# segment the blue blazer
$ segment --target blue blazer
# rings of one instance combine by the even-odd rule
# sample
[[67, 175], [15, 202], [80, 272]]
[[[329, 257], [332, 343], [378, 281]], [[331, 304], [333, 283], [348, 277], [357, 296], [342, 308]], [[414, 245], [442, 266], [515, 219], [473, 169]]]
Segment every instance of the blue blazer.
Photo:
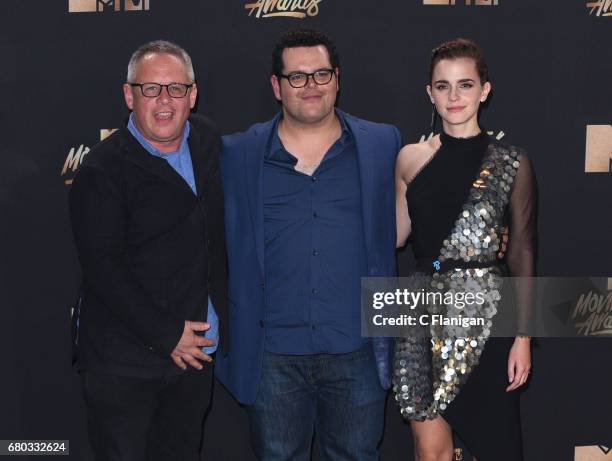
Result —
[[[217, 353], [215, 371], [217, 377], [241, 403], [251, 404], [255, 401], [259, 386], [264, 348], [264, 241], [262, 168], [264, 157], [271, 131], [280, 117], [279, 113], [273, 120], [254, 125], [244, 132], [223, 137], [221, 160], [221, 174], [225, 200], [225, 220], [229, 273], [229, 328], [231, 332], [227, 357]], [[401, 136], [394, 126], [366, 121], [337, 111], [344, 115], [355, 140], [360, 170], [363, 222], [368, 264], [367, 272], [362, 276], [377, 277], [396, 276], [395, 248], [396, 242], [396, 231], [394, 173], [396, 156], [401, 147]], [[390, 387], [392, 343], [391, 338], [373, 338], [373, 343], [381, 384], [385, 389]]]

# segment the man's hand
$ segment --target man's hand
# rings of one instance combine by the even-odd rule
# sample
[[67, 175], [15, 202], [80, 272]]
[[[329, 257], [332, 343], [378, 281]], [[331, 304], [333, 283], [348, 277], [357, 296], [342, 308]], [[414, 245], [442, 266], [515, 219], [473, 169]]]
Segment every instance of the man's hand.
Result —
[[210, 325], [203, 322], [185, 321], [184, 331], [177, 345], [171, 354], [173, 361], [183, 370], [187, 368], [186, 363], [199, 370], [201, 370], [203, 367], [199, 360], [211, 363], [213, 358], [201, 351], [203, 346], [210, 346], [214, 344], [213, 340], [205, 338], [195, 333], [198, 331], [205, 331], [209, 329]]

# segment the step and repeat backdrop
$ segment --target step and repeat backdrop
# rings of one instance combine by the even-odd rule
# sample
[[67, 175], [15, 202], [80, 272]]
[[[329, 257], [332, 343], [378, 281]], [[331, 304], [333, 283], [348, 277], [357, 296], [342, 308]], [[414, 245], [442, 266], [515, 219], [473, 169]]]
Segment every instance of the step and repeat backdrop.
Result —
[[[200, 93], [197, 109], [215, 120], [224, 134], [234, 132], [271, 117], [278, 109], [269, 85], [272, 46], [280, 34], [291, 27], [315, 27], [329, 34], [337, 43], [341, 61], [341, 108], [362, 118], [396, 124], [407, 143], [430, 137], [431, 108], [425, 92], [430, 50], [442, 41], [458, 37], [469, 37], [482, 46], [489, 64], [494, 94], [481, 116], [482, 125], [494, 136], [525, 148], [534, 161], [539, 185], [539, 273], [548, 276], [612, 276], [612, 2], [608, 0], [6, 0], [0, 3], [0, 284], [2, 377], [0, 381], [0, 439], [70, 439], [70, 459], [90, 461], [82, 400], [77, 377], [71, 365], [69, 318], [80, 276], [68, 220], [67, 193], [76, 171], [91, 147], [115, 130], [127, 116], [121, 89], [131, 51], [146, 41], [161, 38], [178, 42], [192, 54]], [[612, 338], [541, 339], [535, 344], [533, 375], [522, 396], [525, 452], [527, 461], [612, 461]], [[245, 414], [221, 386], [217, 386], [206, 428], [204, 457], [207, 461], [252, 460]], [[382, 460], [412, 460], [411, 433], [389, 398]], [[469, 451], [457, 440], [455, 461], [471, 460]], [[597, 331], [612, 329], [609, 302]], [[400, 268], [411, 264], [408, 252], [399, 253]]]

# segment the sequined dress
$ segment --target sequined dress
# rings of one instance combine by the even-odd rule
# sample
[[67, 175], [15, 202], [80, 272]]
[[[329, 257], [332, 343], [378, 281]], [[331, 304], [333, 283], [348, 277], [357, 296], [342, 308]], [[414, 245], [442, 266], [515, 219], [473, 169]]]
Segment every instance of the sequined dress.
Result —
[[[502, 303], [503, 275], [534, 276], [535, 183], [530, 163], [524, 152], [482, 133], [472, 138], [458, 139], [442, 133], [440, 137], [441, 146], [407, 186], [407, 202], [412, 227], [411, 240], [418, 262], [417, 271], [419, 283], [440, 291], [459, 290], [467, 285], [486, 294], [484, 305], [459, 311], [466, 316], [486, 318], [486, 325], [465, 329], [449, 326], [429, 326], [417, 336], [412, 329], [405, 337], [396, 339], [394, 366], [394, 392], [402, 414], [406, 419], [421, 421], [442, 415], [479, 461], [521, 461], [522, 455], [519, 392], [507, 392], [507, 361], [514, 334], [528, 333], [528, 323], [516, 320], [509, 328], [513, 332], [505, 337], [492, 333], [498, 323], [508, 328], [508, 318], [502, 318], [508, 303]], [[529, 293], [513, 290], [512, 306], [531, 310]], [[430, 313], [454, 315], [449, 307], [429, 306]], [[503, 259], [499, 258], [503, 236], [508, 228], [508, 249]], [[523, 311], [521, 319], [529, 318]]]

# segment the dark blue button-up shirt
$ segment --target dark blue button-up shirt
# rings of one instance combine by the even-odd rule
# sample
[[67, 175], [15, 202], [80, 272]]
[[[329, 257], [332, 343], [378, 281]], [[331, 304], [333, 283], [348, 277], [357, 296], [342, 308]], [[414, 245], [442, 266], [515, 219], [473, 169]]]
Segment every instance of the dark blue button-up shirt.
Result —
[[291, 354], [341, 353], [356, 350], [366, 342], [360, 333], [360, 277], [368, 272], [363, 229], [360, 174], [355, 140], [345, 122], [341, 117], [342, 135], [331, 147], [311, 177], [295, 170], [297, 159], [284, 148], [275, 127], [272, 132], [263, 167], [263, 182], [266, 295], [265, 314], [266, 350], [274, 353]]

